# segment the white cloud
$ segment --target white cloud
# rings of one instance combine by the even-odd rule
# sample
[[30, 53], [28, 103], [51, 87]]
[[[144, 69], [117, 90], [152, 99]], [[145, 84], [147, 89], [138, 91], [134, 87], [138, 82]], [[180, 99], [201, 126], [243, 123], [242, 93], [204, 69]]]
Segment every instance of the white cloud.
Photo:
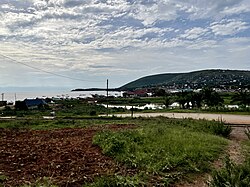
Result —
[[208, 30], [207, 28], [196, 27], [191, 29], [186, 30], [184, 34], [181, 35], [182, 38], [191, 39], [191, 40], [196, 39], [207, 34]]
[[[19, 1], [15, 0], [0, 0], [0, 53], [20, 61], [42, 69], [76, 76], [93, 77], [109, 76], [122, 77], [126, 82], [134, 78], [148, 74], [172, 71], [174, 72], [212, 67], [227, 66], [226, 61], [231, 57], [236, 61], [236, 55], [240, 59], [242, 67], [249, 68], [247, 57], [250, 57], [246, 52], [249, 47], [249, 20], [248, 16], [250, 4], [248, 0], [212, 0], [208, 1], [202, 0], [149, 0], [145, 1], [140, 0], [31, 0]], [[10, 70], [16, 64], [8, 65], [8, 62], [4, 67]], [[20, 65], [16, 66], [35, 74], [33, 69], [28, 70]], [[0, 56], [1, 61], [8, 61]], [[232, 61], [229, 67], [234, 67]], [[236, 52], [234, 56], [231, 51]], [[0, 78], [0, 83], [4, 79]]]
[[216, 35], [233, 35], [245, 30], [249, 28], [250, 28], [248, 23], [242, 21], [232, 20], [222, 20], [222, 21], [218, 23], [219, 22], [212, 23], [210, 28], [211, 28], [213, 33]]

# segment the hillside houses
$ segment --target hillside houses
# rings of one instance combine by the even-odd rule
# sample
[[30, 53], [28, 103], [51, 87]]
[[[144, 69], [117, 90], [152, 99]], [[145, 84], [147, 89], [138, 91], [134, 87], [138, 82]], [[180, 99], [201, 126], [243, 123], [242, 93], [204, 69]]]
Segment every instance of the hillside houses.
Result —
[[127, 91], [123, 93], [123, 97], [147, 97], [152, 95], [153, 94], [146, 89], [137, 89], [139, 90], [131, 91]]

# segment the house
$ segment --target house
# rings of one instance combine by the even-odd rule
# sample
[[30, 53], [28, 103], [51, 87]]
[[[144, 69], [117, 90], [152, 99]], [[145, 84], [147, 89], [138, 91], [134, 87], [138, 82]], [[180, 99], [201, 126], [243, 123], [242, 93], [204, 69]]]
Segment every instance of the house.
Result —
[[41, 99], [37, 98], [35, 99], [26, 99], [23, 101], [17, 101], [15, 104], [16, 109], [25, 110], [30, 109], [34, 109], [45, 108], [43, 107], [47, 105], [47, 104], [44, 99]]
[[148, 97], [149, 96], [148, 93], [147, 89], [137, 89], [139, 90], [132, 91], [128, 91], [123, 93], [123, 97]]
[[28, 109], [32, 109], [43, 108], [46, 104], [47, 106], [47, 104], [44, 99], [41, 99], [37, 98], [35, 99], [25, 99], [24, 101]]

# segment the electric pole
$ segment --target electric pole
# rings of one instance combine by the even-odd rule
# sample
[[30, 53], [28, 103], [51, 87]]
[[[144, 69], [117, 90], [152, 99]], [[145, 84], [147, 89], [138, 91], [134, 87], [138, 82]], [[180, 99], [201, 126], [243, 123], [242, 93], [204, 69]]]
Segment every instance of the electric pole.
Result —
[[4, 101], [4, 93], [0, 94], [2, 95], [2, 101]]
[[106, 95], [107, 99], [106, 97], [107, 107], [106, 105], [107, 111], [107, 117], [109, 113], [108, 110], [108, 85], [109, 83], [107, 78], [107, 91], [106, 89], [107, 93], [107, 97]]

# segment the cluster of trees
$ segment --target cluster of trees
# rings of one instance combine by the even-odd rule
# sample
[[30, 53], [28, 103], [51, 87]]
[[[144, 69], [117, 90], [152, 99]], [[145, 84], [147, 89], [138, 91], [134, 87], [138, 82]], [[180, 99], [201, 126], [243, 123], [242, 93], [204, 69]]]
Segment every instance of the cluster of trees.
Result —
[[[164, 96], [164, 103], [167, 108], [170, 105], [174, 102], [178, 102], [183, 109], [196, 108], [200, 108], [204, 105], [210, 107], [222, 106], [224, 102], [224, 100], [221, 95], [211, 88], [204, 88], [199, 92], [183, 92], [174, 94], [169, 94], [165, 92], [165, 91], [161, 89], [155, 92], [156, 97], [157, 96]], [[250, 93], [245, 91], [243, 91], [236, 93], [232, 98], [232, 102], [240, 105], [244, 105], [245, 106], [250, 105]]]
[[241, 91], [237, 93], [232, 97], [232, 101], [244, 106], [248, 106], [246, 105], [250, 106], [250, 92], [245, 91]]
[[216, 92], [213, 89], [209, 88], [205, 88], [200, 92], [185, 92], [177, 93], [176, 96], [172, 97], [168, 95], [166, 96], [165, 101], [166, 101], [165, 105], [168, 106], [170, 106], [166, 104], [171, 104], [171, 102], [178, 102], [183, 109], [188, 108], [186, 109], [193, 108], [201, 108], [202, 106], [202, 104], [204, 104], [209, 107], [219, 106], [223, 104], [224, 101], [222, 97]]

